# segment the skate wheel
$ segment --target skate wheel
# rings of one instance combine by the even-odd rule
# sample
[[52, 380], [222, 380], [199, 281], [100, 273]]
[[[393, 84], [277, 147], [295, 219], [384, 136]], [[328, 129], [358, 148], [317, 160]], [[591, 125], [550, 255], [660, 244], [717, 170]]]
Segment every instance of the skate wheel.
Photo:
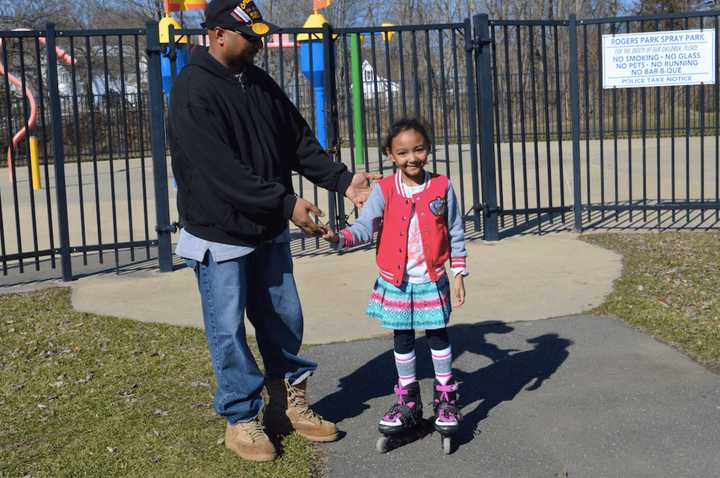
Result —
[[380, 436], [382, 437], [379, 437], [376, 443], [376, 448], [379, 453], [386, 453], [388, 450], [388, 446], [389, 438], [385, 436]]
[[451, 437], [443, 437], [442, 440], [442, 445], [444, 453], [444, 454], [449, 455], [452, 451], [452, 441]]

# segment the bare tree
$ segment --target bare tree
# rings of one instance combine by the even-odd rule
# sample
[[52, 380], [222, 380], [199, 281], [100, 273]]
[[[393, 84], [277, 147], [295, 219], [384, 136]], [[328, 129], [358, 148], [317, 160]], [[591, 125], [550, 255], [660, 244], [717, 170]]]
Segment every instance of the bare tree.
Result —
[[0, 8], [0, 29], [30, 28], [35, 29], [43, 28], [49, 22], [55, 23], [58, 27], [69, 26], [75, 26], [75, 18], [82, 13], [77, 4], [69, 1], [48, 2], [43, 0], [19, 0], [11, 2], [3, 2]]
[[146, 19], [160, 19], [163, 15], [163, 0], [127, 0], [124, 7], [126, 11], [131, 12], [140, 17]]
[[[268, 21], [270, 21], [283, 27], [301, 27], [312, 12], [312, 8], [313, 4], [312, 0], [300, 0], [293, 2], [289, 2], [286, 0], [265, 0], [258, 3]], [[364, 17], [363, 13], [367, 5], [373, 2], [370, 0], [335, 0], [329, 8], [321, 11], [332, 25], [338, 27], [351, 26], [355, 24], [357, 20]]]
[[636, 13], [643, 15], [650, 15], [664, 13], [672, 13], [686, 11], [691, 8], [691, 4], [698, 3], [687, 0], [641, 0], [636, 3]]

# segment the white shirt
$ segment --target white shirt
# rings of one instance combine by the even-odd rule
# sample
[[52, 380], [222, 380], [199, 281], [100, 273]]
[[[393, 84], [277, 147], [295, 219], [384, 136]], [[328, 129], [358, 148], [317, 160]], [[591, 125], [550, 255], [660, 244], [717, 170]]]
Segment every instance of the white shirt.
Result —
[[[180, 257], [187, 259], [192, 259], [202, 263], [208, 250], [215, 262], [220, 262], [242, 257], [251, 253], [255, 250], [255, 247], [234, 245], [219, 243], [205, 240], [191, 234], [183, 228], [180, 233], [180, 237], [176, 246], [175, 254]], [[290, 238], [289, 229], [286, 228], [281, 234], [269, 242], [279, 243], [286, 242], [290, 242]]]
[[[407, 252], [406, 275], [408, 283], [423, 283], [430, 282], [431, 279], [428, 273], [424, 253], [421, 233], [414, 203], [413, 202], [407, 238]], [[420, 192], [425, 188], [425, 184], [414, 186], [408, 186], [404, 184], [403, 192], [408, 197], [412, 197], [412, 195]]]

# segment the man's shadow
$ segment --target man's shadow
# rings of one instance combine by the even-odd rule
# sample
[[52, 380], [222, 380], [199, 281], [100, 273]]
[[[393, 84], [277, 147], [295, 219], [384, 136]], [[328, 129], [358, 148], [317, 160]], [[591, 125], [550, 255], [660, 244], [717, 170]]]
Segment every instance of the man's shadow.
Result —
[[[487, 417], [492, 409], [503, 402], [513, 400], [522, 390], [531, 391], [537, 390], [561, 365], [569, 355], [568, 349], [572, 342], [555, 334], [547, 334], [526, 340], [533, 348], [529, 350], [502, 349], [487, 340], [488, 335], [510, 333], [515, 329], [505, 323], [492, 321], [471, 325], [461, 324], [448, 327], [454, 362], [467, 353], [484, 356], [492, 360], [491, 364], [474, 371], [468, 372], [454, 368], [455, 378], [461, 383], [459, 400], [464, 418], [463, 425], [456, 436], [459, 444], [467, 443], [473, 438], [480, 422]], [[378, 355], [353, 372], [339, 380], [339, 389], [316, 402], [313, 407], [318, 413], [333, 422], [337, 422], [358, 416], [370, 407], [369, 402], [377, 397], [388, 397], [387, 408], [392, 404], [391, 394], [397, 379], [392, 348], [392, 340], [388, 340], [388, 350]], [[416, 373], [418, 380], [435, 377], [426, 338], [422, 334], [416, 340], [417, 368]], [[424, 406], [432, 401], [432, 396], [422, 396]], [[375, 410], [378, 417], [386, 410]], [[427, 410], [425, 416], [431, 415], [433, 411]]]

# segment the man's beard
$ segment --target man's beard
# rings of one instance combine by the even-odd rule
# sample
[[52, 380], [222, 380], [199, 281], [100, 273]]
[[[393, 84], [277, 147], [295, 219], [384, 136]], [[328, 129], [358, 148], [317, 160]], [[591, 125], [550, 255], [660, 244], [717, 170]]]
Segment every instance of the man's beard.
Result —
[[245, 68], [254, 64], [255, 55], [244, 55], [240, 57], [234, 58], [230, 64], [230, 69], [234, 72], [238, 73], [244, 70]]

